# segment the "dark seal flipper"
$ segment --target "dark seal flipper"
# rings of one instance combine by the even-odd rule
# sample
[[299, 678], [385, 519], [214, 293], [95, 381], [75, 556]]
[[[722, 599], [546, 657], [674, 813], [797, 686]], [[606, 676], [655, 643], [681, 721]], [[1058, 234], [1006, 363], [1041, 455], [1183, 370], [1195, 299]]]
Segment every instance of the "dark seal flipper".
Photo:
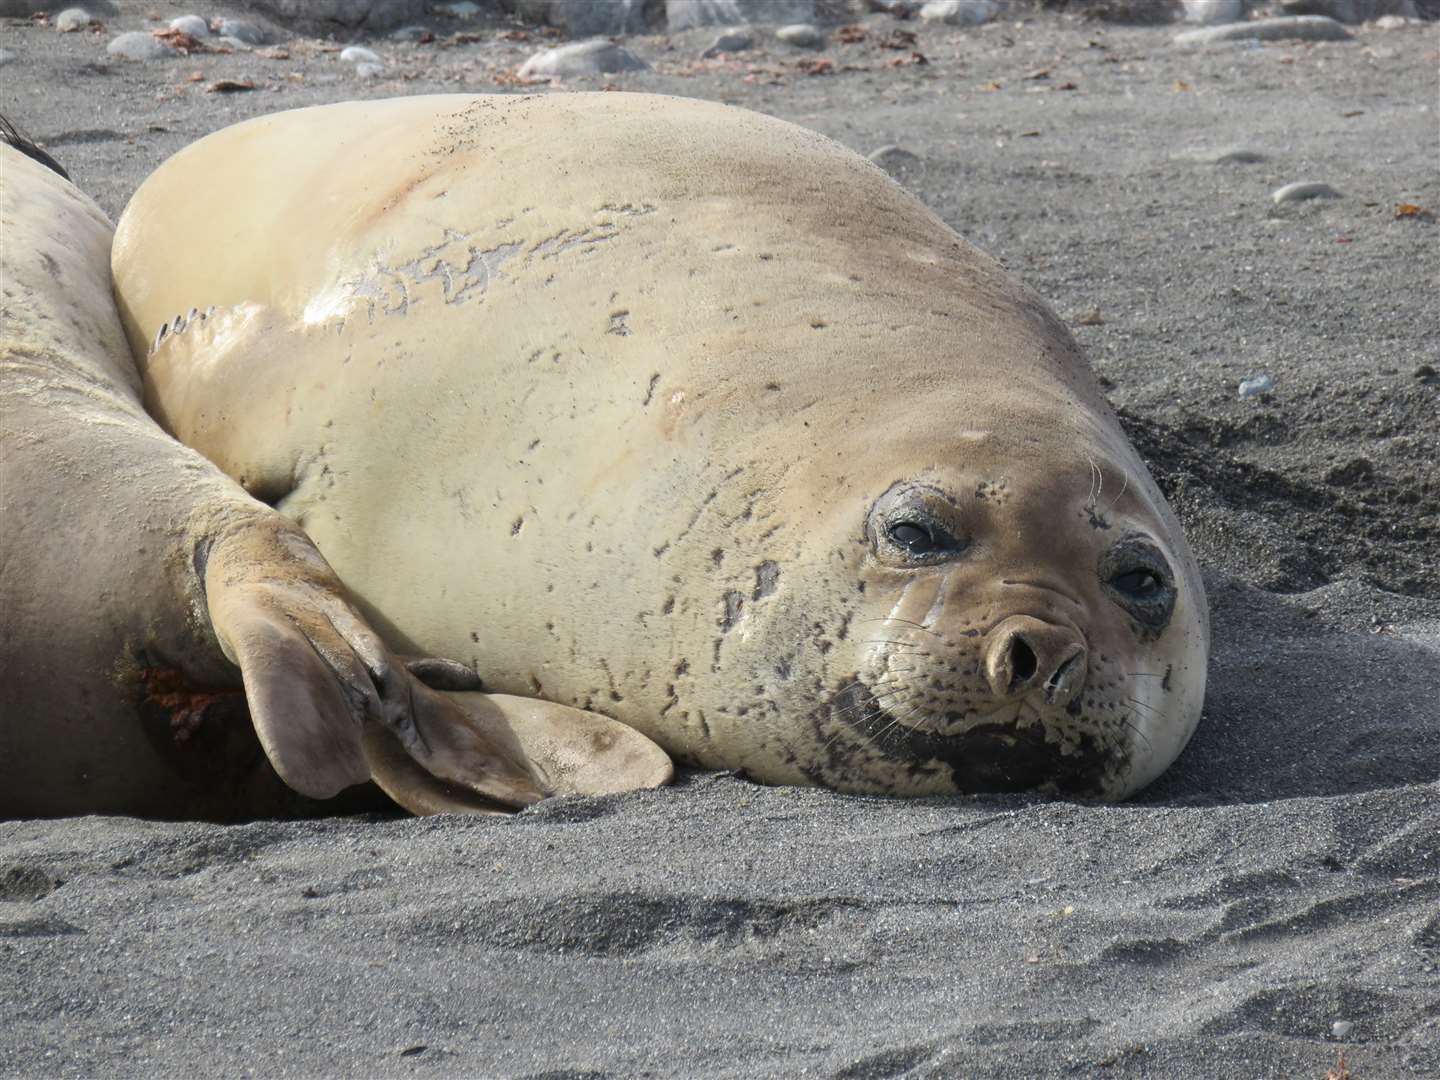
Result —
[[21, 131], [4, 115], [0, 113], [0, 141], [12, 147], [55, 172], [67, 180], [71, 179], [68, 172], [49, 154], [25, 133]]

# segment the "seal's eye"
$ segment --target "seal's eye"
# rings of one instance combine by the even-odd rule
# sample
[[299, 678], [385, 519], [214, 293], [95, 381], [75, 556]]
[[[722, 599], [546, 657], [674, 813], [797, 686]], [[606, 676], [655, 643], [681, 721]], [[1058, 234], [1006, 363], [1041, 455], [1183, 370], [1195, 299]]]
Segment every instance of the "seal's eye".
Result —
[[939, 546], [930, 530], [923, 525], [911, 522], [899, 522], [888, 525], [889, 536], [897, 545], [905, 549], [912, 555], [924, 555], [932, 552]]
[[1150, 538], [1140, 534], [1130, 534], [1122, 538], [1102, 556], [1099, 567], [1100, 578], [1111, 598], [1124, 609], [1143, 627], [1156, 632], [1163, 630], [1168, 623], [1173, 612], [1177, 597], [1172, 570], [1165, 556]]
[[1139, 600], [1145, 600], [1156, 596], [1163, 590], [1164, 584], [1157, 574], [1145, 569], [1133, 569], [1118, 575], [1111, 579], [1110, 585], [1121, 593]]
[[910, 569], [938, 564], [962, 556], [967, 549], [968, 540], [953, 499], [934, 486], [910, 482], [900, 482], [892, 486], [872, 507], [867, 518], [865, 536], [879, 561], [900, 569]]
[[954, 537], [948, 529], [922, 508], [912, 506], [899, 511], [894, 519], [883, 522], [883, 533], [886, 543], [881, 547], [889, 549], [892, 558], [902, 565], [931, 564], [955, 557], [963, 551], [964, 545]]

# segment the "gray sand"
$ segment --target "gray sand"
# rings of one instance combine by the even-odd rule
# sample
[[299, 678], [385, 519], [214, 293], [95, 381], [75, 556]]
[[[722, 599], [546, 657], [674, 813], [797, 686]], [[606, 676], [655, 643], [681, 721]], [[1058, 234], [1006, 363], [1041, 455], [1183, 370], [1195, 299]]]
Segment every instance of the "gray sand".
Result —
[[[1355, 41], [1177, 51], [1172, 27], [1110, 28], [1052, 15], [962, 33], [870, 16], [866, 41], [829, 46], [833, 74], [803, 75], [818, 54], [777, 47], [701, 65], [707, 32], [628, 40], [657, 70], [574, 82], [728, 100], [813, 126], [864, 153], [896, 143], [917, 156], [900, 178], [971, 240], [1007, 261], [1072, 321], [1136, 440], [1179, 510], [1205, 567], [1216, 621], [1206, 720], [1181, 762], [1140, 798], [1119, 808], [1000, 798], [907, 802], [758, 787], [731, 776], [689, 775], [671, 790], [595, 800], [563, 799], [509, 819], [344, 818], [224, 827], [105, 818], [0, 823], [0, 1074], [89, 1076], [289, 1075], [1001, 1077], [1324, 1078], [1343, 1050], [1354, 1080], [1440, 1076], [1440, 387], [1440, 238], [1434, 219], [1395, 218], [1396, 203], [1440, 211], [1434, 26], [1357, 30]], [[113, 215], [150, 168], [199, 135], [260, 112], [351, 97], [489, 89], [548, 39], [420, 45], [368, 42], [389, 64], [382, 78], [363, 82], [335, 54], [292, 40], [288, 60], [236, 53], [139, 64], [105, 58], [112, 34], [147, 27], [143, 12], [216, 14], [216, 4], [126, 4], [99, 36], [0, 22], [0, 108], [32, 132]], [[1329, 183], [1342, 197], [1272, 205], [1269, 193], [1294, 180]], [[888, 65], [911, 52], [876, 47], [895, 27], [914, 31], [927, 64]], [[249, 93], [205, 93], [218, 78], [254, 80]], [[1239, 381], [1265, 373], [1274, 389], [1241, 399]]]

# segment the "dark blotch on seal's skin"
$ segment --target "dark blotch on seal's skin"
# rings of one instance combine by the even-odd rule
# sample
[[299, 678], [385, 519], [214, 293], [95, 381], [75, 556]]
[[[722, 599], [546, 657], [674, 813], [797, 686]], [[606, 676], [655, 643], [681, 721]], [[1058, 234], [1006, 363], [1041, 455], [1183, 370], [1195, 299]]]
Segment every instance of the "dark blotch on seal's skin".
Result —
[[1072, 797], [1101, 797], [1105, 792], [1104, 780], [1123, 765], [1118, 746], [1103, 747], [1092, 736], [1083, 736], [1078, 749], [1062, 754], [1058, 745], [1046, 741], [1043, 724], [1035, 723], [1025, 727], [1002, 723], [982, 724], [960, 735], [934, 735], [895, 723], [858, 678], [853, 678], [835, 695], [834, 703], [818, 710], [816, 719], [826, 727], [832, 715], [841, 718], [867, 740], [877, 740], [890, 757], [929, 770], [936, 764], [950, 771], [956, 790], [973, 793], [1011, 793], [1044, 788]]

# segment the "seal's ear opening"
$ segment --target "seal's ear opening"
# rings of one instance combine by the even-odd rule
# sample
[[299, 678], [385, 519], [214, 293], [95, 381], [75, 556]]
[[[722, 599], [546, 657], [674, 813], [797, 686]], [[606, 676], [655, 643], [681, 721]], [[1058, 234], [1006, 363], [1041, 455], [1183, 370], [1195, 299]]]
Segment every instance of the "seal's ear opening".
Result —
[[55, 172], [66, 180], [70, 180], [69, 174], [54, 158], [41, 148], [27, 135], [22, 132], [4, 115], [0, 113], [0, 142], [10, 146]]
[[[601, 795], [663, 786], [673, 778], [673, 766], [667, 754], [647, 737], [609, 717], [537, 699], [468, 691], [444, 693], [489, 742], [515, 744], [549, 795]], [[374, 782], [399, 805], [417, 815], [443, 813], [500, 814], [513, 812], [515, 808], [486, 798], [477, 791], [433, 774], [411, 755], [386, 727], [367, 722], [361, 742]]]

